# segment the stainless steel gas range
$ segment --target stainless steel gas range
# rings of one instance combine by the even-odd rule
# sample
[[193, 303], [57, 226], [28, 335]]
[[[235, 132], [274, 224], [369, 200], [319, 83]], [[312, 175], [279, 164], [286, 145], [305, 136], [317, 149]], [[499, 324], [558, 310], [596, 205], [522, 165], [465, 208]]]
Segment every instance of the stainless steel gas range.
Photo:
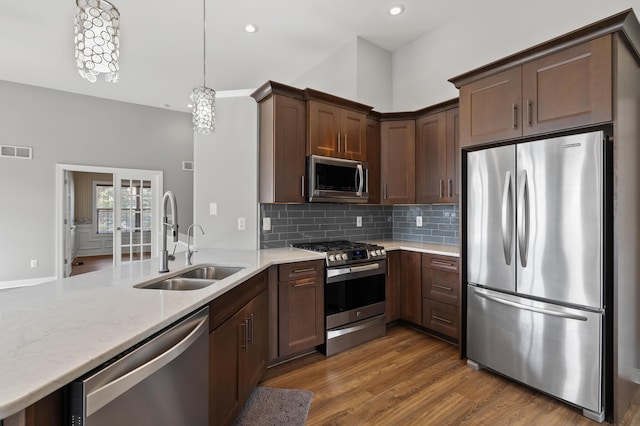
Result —
[[386, 250], [382, 246], [371, 244], [347, 241], [324, 241], [322, 242], [292, 244], [293, 247], [325, 253], [326, 260], [325, 310], [326, 332], [325, 355], [330, 356], [365, 342], [386, 335], [385, 303]]

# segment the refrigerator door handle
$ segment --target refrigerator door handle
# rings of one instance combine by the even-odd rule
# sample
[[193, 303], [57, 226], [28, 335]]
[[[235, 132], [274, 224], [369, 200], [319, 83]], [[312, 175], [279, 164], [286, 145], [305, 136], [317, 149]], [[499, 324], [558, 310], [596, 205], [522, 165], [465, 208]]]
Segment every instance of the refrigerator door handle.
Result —
[[526, 170], [522, 170], [519, 177], [518, 200], [518, 241], [520, 257], [521, 266], [526, 268], [528, 260], [529, 224], [529, 199], [527, 174]]
[[487, 294], [476, 289], [474, 289], [474, 293], [478, 296], [494, 302], [514, 307], [520, 309], [557, 317], [581, 321], [588, 321], [587, 317], [580, 315], [538, 307], [530, 306]]
[[513, 215], [511, 181], [511, 172], [507, 171], [505, 175], [505, 180], [502, 198], [501, 221], [501, 228], [504, 256], [507, 266], [511, 264], [511, 257], [513, 237]]

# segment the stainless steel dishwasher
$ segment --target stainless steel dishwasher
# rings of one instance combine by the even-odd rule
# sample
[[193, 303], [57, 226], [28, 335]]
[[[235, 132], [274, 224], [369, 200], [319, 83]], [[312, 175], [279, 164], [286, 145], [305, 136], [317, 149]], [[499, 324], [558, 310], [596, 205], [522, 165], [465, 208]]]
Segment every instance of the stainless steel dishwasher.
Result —
[[208, 424], [208, 308], [204, 308], [129, 350], [78, 380], [70, 383], [70, 424], [74, 426], [152, 425], [191, 426]]

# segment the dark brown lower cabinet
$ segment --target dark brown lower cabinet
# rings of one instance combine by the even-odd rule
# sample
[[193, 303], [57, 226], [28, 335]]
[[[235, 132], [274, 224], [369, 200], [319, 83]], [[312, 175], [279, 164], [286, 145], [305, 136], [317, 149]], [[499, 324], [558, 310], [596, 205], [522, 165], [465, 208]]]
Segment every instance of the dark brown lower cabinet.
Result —
[[436, 255], [425, 253], [422, 257], [422, 290], [423, 298], [422, 325], [426, 328], [446, 336], [455, 341], [459, 341], [459, 323], [460, 317], [459, 312], [460, 308], [459, 259], [455, 257]]
[[256, 296], [238, 311], [211, 332], [209, 338], [210, 344], [209, 383], [210, 391], [209, 424], [218, 426], [232, 424], [244, 405], [247, 399], [260, 380], [266, 369], [267, 361], [268, 329], [268, 298], [266, 288], [266, 279], [264, 279], [265, 286], [262, 292]]
[[421, 273], [421, 253], [408, 251], [402, 251], [400, 255], [400, 280], [401, 318], [406, 321], [419, 325], [422, 323], [422, 296]]

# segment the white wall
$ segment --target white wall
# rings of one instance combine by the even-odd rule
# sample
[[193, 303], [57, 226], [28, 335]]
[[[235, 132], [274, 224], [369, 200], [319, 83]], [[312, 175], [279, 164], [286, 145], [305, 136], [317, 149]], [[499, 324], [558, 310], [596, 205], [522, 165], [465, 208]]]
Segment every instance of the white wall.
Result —
[[[196, 134], [194, 146], [194, 222], [200, 224], [204, 229], [205, 235], [201, 236], [199, 230], [195, 230], [198, 247], [241, 249], [258, 249], [257, 226], [258, 219], [257, 186], [257, 152], [258, 136], [257, 105], [254, 99], [248, 96], [228, 98], [220, 98], [216, 100], [216, 132], [207, 136]], [[246, 231], [238, 231], [238, 217], [246, 218]], [[210, 203], [217, 203], [217, 216], [209, 215]]]
[[640, 0], [615, 0], [611, 1], [593, 0], [544, 0], [527, 2], [496, 0], [484, 0], [455, 19], [444, 23], [441, 27], [393, 53], [393, 111], [409, 111], [438, 103], [458, 96], [458, 91], [448, 79], [569, 32], [632, 7], [638, 16], [640, 12]]
[[[42, 278], [55, 276], [55, 203], [56, 163], [157, 170], [164, 171], [164, 188], [173, 190], [179, 199], [181, 228], [192, 220], [193, 174], [181, 170], [182, 160], [193, 160], [193, 132], [189, 114], [74, 94], [32, 86], [0, 81], [0, 144], [33, 147], [33, 160], [22, 160], [0, 157], [0, 222], [2, 226], [0, 241], [0, 282]], [[38, 259], [38, 268], [30, 268], [31, 259]]]
[[310, 88], [372, 106], [379, 111], [389, 111], [392, 106], [391, 78], [392, 74], [392, 58], [391, 53], [357, 36], [355, 39], [336, 51], [290, 84], [300, 88]]

